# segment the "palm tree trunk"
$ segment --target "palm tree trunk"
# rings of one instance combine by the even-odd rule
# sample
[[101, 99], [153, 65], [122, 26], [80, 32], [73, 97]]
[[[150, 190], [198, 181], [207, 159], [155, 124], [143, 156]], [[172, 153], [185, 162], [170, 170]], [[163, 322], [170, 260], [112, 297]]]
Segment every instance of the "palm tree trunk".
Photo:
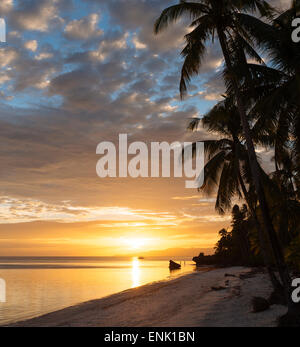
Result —
[[252, 140], [250, 127], [248, 121], [246, 111], [239, 88], [239, 84], [235, 75], [233, 69], [229, 52], [227, 45], [227, 39], [221, 26], [219, 26], [217, 30], [220, 43], [225, 60], [226, 65], [230, 75], [237, 101], [237, 105], [240, 116], [245, 138], [246, 139], [247, 149], [252, 175], [261, 209], [262, 213], [265, 231], [266, 230], [271, 244], [279, 274], [284, 287], [286, 299], [290, 310], [294, 305], [291, 296], [292, 291], [290, 275], [284, 259], [283, 253], [281, 248], [273, 225], [264, 191], [262, 186], [260, 172], [256, 154], [254, 145]]
[[250, 210], [252, 216], [254, 220], [255, 225], [258, 232], [261, 249], [261, 251], [266, 268], [271, 282], [276, 293], [281, 293], [283, 292], [283, 288], [272, 269], [272, 265], [270, 259], [268, 255], [266, 243], [264, 235], [255, 210], [253, 206], [249, 197], [249, 195], [242, 178], [240, 173], [239, 171], [238, 176], [240, 185], [243, 192], [244, 197]]

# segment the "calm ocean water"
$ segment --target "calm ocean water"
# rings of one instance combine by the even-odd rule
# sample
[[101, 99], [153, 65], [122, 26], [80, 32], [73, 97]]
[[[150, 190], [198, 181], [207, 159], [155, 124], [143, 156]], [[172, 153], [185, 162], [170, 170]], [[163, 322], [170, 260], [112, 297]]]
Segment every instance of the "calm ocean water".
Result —
[[182, 269], [171, 273], [168, 268], [168, 259], [151, 258], [142, 260], [135, 258], [105, 258], [101, 257], [93, 258], [49, 258], [8, 258], [0, 257], [0, 278], [6, 282], [6, 303], [0, 303], [0, 325], [34, 317], [86, 301], [103, 297], [131, 288], [137, 287], [150, 282], [173, 278], [195, 270], [193, 263], [182, 258]]

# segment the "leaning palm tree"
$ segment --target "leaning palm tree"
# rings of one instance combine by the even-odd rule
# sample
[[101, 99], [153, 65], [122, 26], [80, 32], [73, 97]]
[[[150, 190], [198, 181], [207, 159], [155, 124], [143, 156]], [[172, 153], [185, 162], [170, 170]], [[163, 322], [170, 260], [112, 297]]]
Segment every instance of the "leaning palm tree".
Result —
[[[217, 134], [220, 138], [213, 140], [203, 140], [207, 162], [204, 168], [204, 184], [198, 189], [209, 195], [217, 191], [215, 208], [220, 215], [231, 209], [232, 201], [235, 196], [242, 198], [246, 201], [260, 239], [260, 250], [262, 255], [271, 281], [273, 285], [274, 291], [279, 296], [283, 294], [283, 289], [272, 269], [272, 264], [265, 238], [257, 213], [257, 199], [253, 192], [251, 185], [251, 176], [247, 151], [243, 143], [242, 129], [238, 112], [236, 106], [232, 104], [232, 99], [228, 97], [216, 105], [205, 115], [201, 118], [193, 118], [188, 125], [188, 130], [197, 131], [200, 125], [210, 133]], [[192, 146], [194, 156], [196, 153], [196, 142]]]
[[186, 92], [188, 83], [193, 75], [198, 74], [200, 70], [202, 61], [206, 51], [206, 43], [209, 39], [213, 39], [217, 36], [220, 44], [233, 91], [241, 122], [246, 143], [249, 160], [252, 176], [263, 217], [264, 227], [267, 233], [275, 256], [276, 262], [281, 279], [285, 289], [285, 293], [289, 308], [289, 312], [294, 311], [294, 304], [291, 298], [291, 293], [293, 289], [291, 286], [291, 280], [277, 236], [273, 225], [262, 182], [261, 175], [249, 124], [248, 120], [247, 109], [243, 96], [240, 90], [240, 84], [234, 70], [231, 57], [232, 55], [228, 45], [229, 37], [233, 35], [238, 35], [248, 49], [247, 54], [256, 59], [257, 56], [252, 48], [252, 42], [251, 38], [243, 27], [238, 19], [238, 15], [243, 12], [250, 13], [257, 11], [264, 16], [272, 16], [272, 10], [265, 0], [200, 0], [196, 2], [189, 2], [181, 0], [179, 4], [169, 7], [162, 12], [155, 24], [154, 30], [156, 34], [167, 28], [171, 23], [176, 21], [185, 14], [189, 15], [192, 21], [191, 24], [192, 31], [185, 36], [186, 45], [182, 52], [184, 59], [180, 88], [182, 97]]
[[[242, 130], [237, 109], [232, 103], [231, 98], [226, 98], [216, 105], [206, 114], [201, 118], [193, 118], [188, 125], [188, 130], [197, 131], [200, 124], [208, 132], [218, 136], [215, 140], [203, 140], [206, 157], [206, 164], [204, 168], [204, 184], [198, 189], [208, 195], [213, 194], [216, 188], [217, 191], [215, 207], [218, 213], [223, 214], [231, 209], [232, 200], [235, 196], [242, 197], [243, 191], [247, 191], [246, 185], [251, 182], [250, 172], [248, 162], [247, 150], [242, 143]], [[192, 152], [195, 156], [196, 143], [192, 144]]]

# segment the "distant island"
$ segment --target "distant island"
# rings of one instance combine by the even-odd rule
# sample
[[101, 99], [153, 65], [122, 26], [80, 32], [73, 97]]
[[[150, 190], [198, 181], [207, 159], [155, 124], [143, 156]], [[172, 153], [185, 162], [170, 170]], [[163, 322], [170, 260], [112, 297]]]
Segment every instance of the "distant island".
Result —
[[168, 258], [172, 259], [173, 258], [188, 258], [192, 259], [192, 257], [198, 254], [203, 253], [210, 255], [214, 254], [214, 249], [212, 248], [169, 248], [171, 249], [160, 250], [156, 250], [145, 252], [143, 252], [142, 257], [140, 253], [127, 254], [129, 255], [127, 256], [132, 256], [140, 258], [157, 257]]

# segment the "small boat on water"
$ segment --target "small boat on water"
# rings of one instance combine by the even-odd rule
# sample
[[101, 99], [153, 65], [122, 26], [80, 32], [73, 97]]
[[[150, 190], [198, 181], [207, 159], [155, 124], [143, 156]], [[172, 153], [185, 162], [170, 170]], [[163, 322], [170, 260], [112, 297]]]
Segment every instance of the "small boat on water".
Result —
[[176, 263], [177, 262], [175, 262], [171, 260], [170, 259], [169, 268], [171, 270], [176, 270], [181, 269], [181, 265]]
[[146, 258], [142, 257], [138, 257], [139, 260], [144, 260]]

